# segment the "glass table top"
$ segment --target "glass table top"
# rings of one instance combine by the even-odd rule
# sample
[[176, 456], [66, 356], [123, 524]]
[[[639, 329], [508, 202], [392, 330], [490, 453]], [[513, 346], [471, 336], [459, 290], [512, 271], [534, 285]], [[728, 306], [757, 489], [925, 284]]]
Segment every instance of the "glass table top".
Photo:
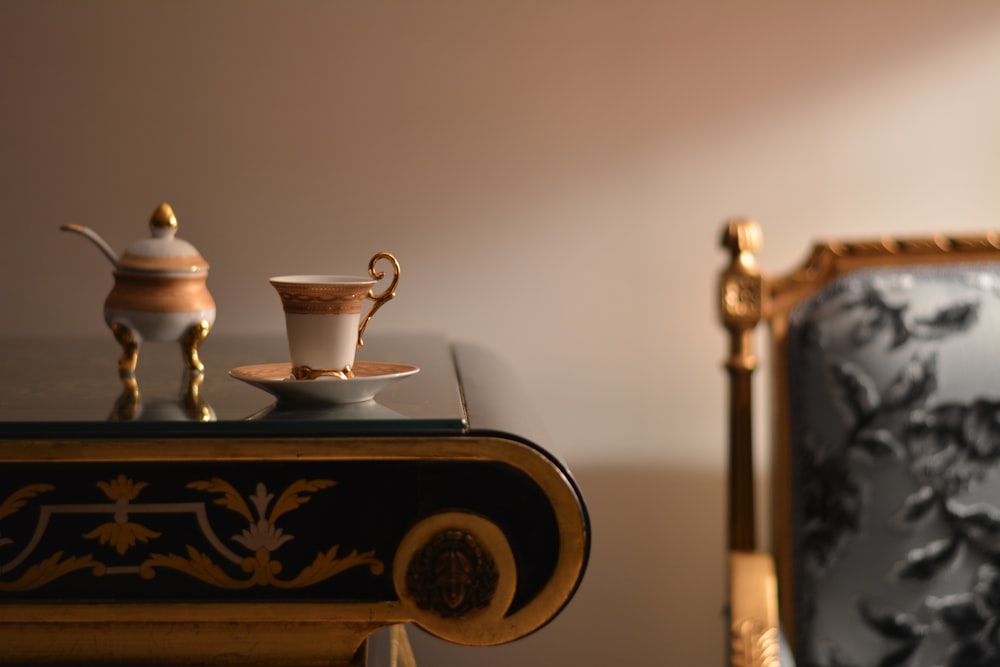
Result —
[[192, 410], [190, 374], [186, 374], [179, 344], [148, 342], [141, 345], [137, 370], [138, 401], [132, 400], [118, 377], [117, 362], [121, 349], [109, 333], [107, 337], [2, 339], [5, 372], [0, 375], [0, 437], [91, 436], [231, 436], [462, 433], [468, 426], [452, 349], [445, 337], [435, 334], [369, 335], [357, 359], [419, 366], [420, 371], [381, 390], [372, 401], [331, 406], [281, 405], [271, 394], [229, 376], [230, 368], [287, 361], [288, 353], [284, 338], [209, 336], [200, 346], [200, 356], [206, 368], [202, 381], [194, 388], [201, 407]]

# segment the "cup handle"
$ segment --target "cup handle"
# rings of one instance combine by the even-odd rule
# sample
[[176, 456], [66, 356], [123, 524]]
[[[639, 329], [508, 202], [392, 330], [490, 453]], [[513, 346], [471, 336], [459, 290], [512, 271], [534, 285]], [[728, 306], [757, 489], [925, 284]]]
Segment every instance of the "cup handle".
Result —
[[379, 260], [386, 260], [391, 263], [393, 270], [393, 277], [390, 285], [382, 293], [376, 293], [373, 287], [366, 296], [374, 302], [371, 308], [360, 324], [358, 335], [357, 349], [364, 347], [363, 335], [369, 321], [378, 309], [386, 302], [395, 297], [395, 290], [399, 280], [400, 272], [400, 266], [395, 257], [390, 252], [379, 252], [370, 259], [368, 271], [370, 276], [377, 281], [382, 280], [385, 276], [384, 271], [376, 271], [376, 266]]

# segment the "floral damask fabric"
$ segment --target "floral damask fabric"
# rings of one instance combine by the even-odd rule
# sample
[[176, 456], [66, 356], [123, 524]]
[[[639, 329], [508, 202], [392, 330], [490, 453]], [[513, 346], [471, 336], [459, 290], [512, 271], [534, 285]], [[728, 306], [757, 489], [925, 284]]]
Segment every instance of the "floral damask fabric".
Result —
[[970, 666], [1000, 665], [1000, 266], [990, 264], [860, 272], [847, 276], [799, 307], [791, 316], [788, 341], [795, 513], [793, 540], [797, 555], [798, 664], [817, 667]]

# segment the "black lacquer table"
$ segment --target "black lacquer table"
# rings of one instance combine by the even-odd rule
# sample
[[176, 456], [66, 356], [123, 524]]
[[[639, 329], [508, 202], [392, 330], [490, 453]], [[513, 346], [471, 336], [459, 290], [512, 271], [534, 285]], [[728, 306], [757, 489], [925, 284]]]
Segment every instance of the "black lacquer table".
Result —
[[134, 384], [118, 378], [114, 339], [59, 338], [3, 341], [6, 372], [0, 384], [0, 664], [148, 664], [361, 665], [366, 663], [366, 640], [381, 628], [409, 622], [445, 639], [466, 645], [491, 645], [524, 637], [552, 619], [571, 598], [584, 573], [591, 535], [584, 502], [567, 469], [555, 456], [504, 365], [482, 348], [430, 334], [371, 336], [359, 358], [416, 365], [421, 371], [381, 391], [373, 401], [336, 406], [284, 405], [266, 392], [228, 377], [229, 368], [287, 359], [283, 339], [209, 337], [200, 350], [206, 373], [185, 372], [179, 349], [167, 344], [143, 345]]

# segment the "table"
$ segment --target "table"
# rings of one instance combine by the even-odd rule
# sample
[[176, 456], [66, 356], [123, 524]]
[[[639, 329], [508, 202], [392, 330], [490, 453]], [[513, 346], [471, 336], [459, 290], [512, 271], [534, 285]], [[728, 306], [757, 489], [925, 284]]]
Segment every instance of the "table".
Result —
[[209, 337], [200, 348], [205, 374], [186, 372], [176, 346], [144, 344], [133, 384], [117, 377], [117, 344], [108, 338], [4, 339], [6, 373], [0, 383], [0, 645], [5, 659], [18, 664], [117, 664], [364, 665], [369, 661], [368, 638], [381, 629], [409, 622], [451, 642], [485, 646], [515, 640], [543, 627], [570, 601], [585, 571], [591, 532], [583, 498], [502, 362], [482, 347], [431, 334], [371, 335], [359, 357], [418, 365], [421, 372], [383, 390], [373, 402], [329, 407], [285, 406], [263, 391], [227, 376], [232, 367], [287, 359], [283, 339]]

